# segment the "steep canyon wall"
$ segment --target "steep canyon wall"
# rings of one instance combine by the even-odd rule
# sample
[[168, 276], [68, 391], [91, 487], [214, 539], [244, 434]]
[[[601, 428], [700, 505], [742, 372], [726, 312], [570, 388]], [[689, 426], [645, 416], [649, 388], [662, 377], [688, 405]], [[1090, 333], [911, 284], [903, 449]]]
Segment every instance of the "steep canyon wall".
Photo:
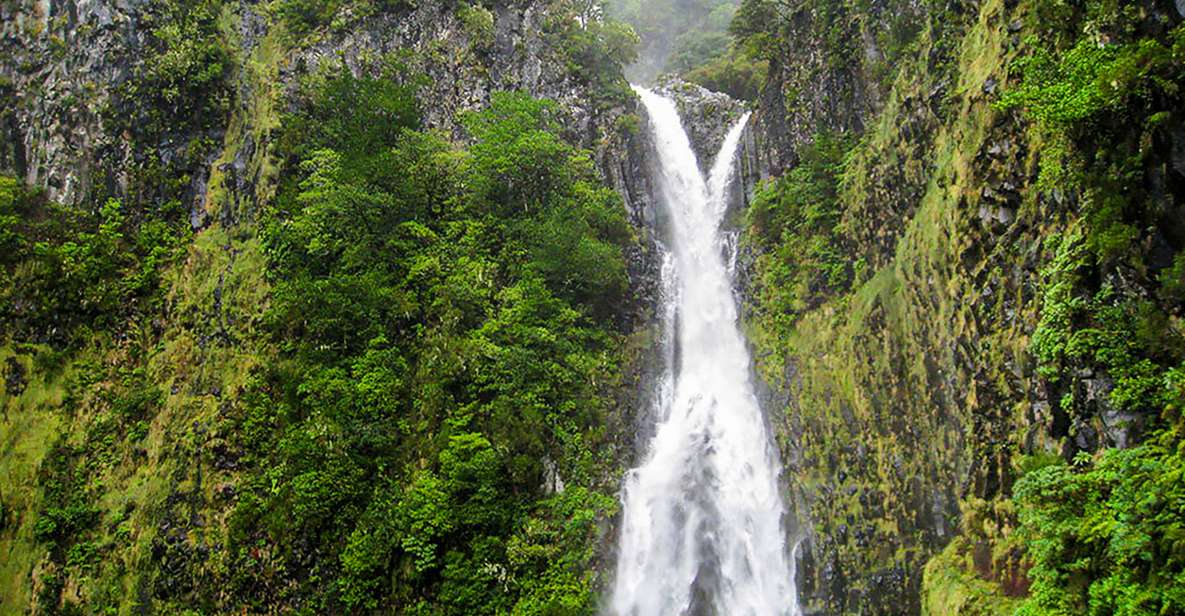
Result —
[[[1171, 269], [1182, 248], [1183, 171], [1173, 153], [1183, 147], [1179, 113], [1152, 127], [1144, 118], [1177, 105], [1175, 95], [1151, 92], [1122, 95], [1092, 119], [1069, 130], [1090, 171], [1051, 180], [1042, 169], [1062, 153], [1032, 106], [1007, 104], [1004, 93], [1026, 84], [1023, 60], [1091, 18], [1070, 9], [1053, 18], [1041, 4], [1005, 0], [980, 2], [876, 2], [859, 4], [746, 2], [739, 29], [770, 58], [771, 68], [754, 123], [758, 167], [781, 180], [756, 189], [758, 204], [745, 223], [747, 321], [761, 372], [771, 385], [770, 411], [780, 426], [788, 489], [794, 491], [807, 524], [800, 577], [805, 606], [819, 614], [1009, 613], [1028, 589], [1022, 546], [1016, 545], [1012, 487], [1029, 461], [1132, 445], [1161, 412], [1156, 403], [1124, 404], [1111, 394], [1128, 369], [1098, 356], [1051, 354], [1046, 348], [1059, 306], [1052, 298], [1067, 251], [1098, 229], [1099, 175], [1119, 174], [1094, 153], [1103, 148], [1137, 158], [1124, 185], [1103, 182], [1126, 203], [1115, 216], [1129, 231], [1120, 247], [1075, 265], [1071, 293], [1121, 307], [1139, 303], [1165, 317], [1155, 336], [1180, 341], [1180, 300], [1170, 292], [1180, 274]], [[1140, 36], [1163, 41], [1182, 15], [1169, 3], [1139, 3], [1124, 35], [1099, 35], [1098, 49]], [[1180, 360], [1179, 353], [1162, 354], [1155, 342], [1132, 353], [1165, 368]], [[1063, 324], [1062, 334], [1100, 325], [1083, 310]]]

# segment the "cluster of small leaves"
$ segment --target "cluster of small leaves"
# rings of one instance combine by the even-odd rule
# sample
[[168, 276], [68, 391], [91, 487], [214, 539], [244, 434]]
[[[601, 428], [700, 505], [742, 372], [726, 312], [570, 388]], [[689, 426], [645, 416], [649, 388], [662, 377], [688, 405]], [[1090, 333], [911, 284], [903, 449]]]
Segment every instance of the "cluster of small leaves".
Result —
[[339, 10], [345, 4], [344, 0], [333, 0], [329, 1], [315, 0], [284, 0], [276, 4], [274, 11], [278, 20], [285, 25], [289, 32], [299, 37], [307, 34], [318, 28], [328, 25]]
[[1055, 383], [1073, 371], [1072, 366], [1092, 366], [1104, 371], [1115, 382], [1108, 398], [1118, 409], [1154, 411], [1168, 403], [1172, 392], [1165, 387], [1164, 372], [1185, 359], [1181, 351], [1182, 340], [1168, 324], [1166, 314], [1152, 301], [1120, 296], [1113, 287], [1105, 285], [1093, 294], [1085, 290], [1084, 278], [1099, 266], [1085, 239], [1081, 228], [1076, 227], [1067, 234], [1050, 240], [1054, 257], [1042, 271], [1045, 282], [1041, 319], [1032, 337], [1032, 349], [1038, 360], [1038, 373]]
[[[1059, 36], [1030, 36], [1024, 43], [1031, 53], [1016, 60], [1013, 69], [1021, 75], [1021, 84], [1004, 92], [997, 104], [1003, 109], [1022, 108], [1033, 118], [1052, 126], [1083, 128], [1085, 123], [1108, 112], [1127, 113], [1176, 95], [1182, 86], [1181, 64], [1185, 61], [1185, 27], [1179, 26], [1162, 37], [1131, 35], [1140, 28], [1135, 5], [1119, 8], [1108, 2], [1088, 2], [1085, 8], [1085, 21], [1068, 47]], [[1059, 15], [1049, 23], [1060, 24], [1075, 23], [1071, 15]], [[1047, 12], [1057, 7], [1046, 7]]]
[[[92, 565], [98, 556], [94, 543], [88, 541], [100, 520], [101, 510], [94, 504], [95, 495], [88, 482], [88, 466], [83, 460], [85, 453], [60, 442], [50, 449], [42, 461], [37, 480], [43, 491], [43, 499], [33, 529], [34, 539], [49, 546], [49, 559], [55, 566], [49, 568], [49, 575], [42, 575], [38, 603], [46, 607], [46, 611], [56, 613], [62, 602], [63, 580], [56, 569], [63, 566], [80, 567]], [[67, 602], [66, 607], [75, 607]]]
[[740, 5], [729, 27], [729, 31], [748, 52], [758, 57], [772, 60], [780, 57], [786, 41], [779, 35], [792, 16], [789, 4], [772, 0], [745, 0]]
[[62, 548], [68, 547], [76, 537], [96, 524], [99, 518], [99, 512], [88, 497], [85, 469], [77, 466], [78, 453], [67, 445], [58, 443], [47, 455], [42, 464], [39, 480], [44, 493], [43, 508], [34, 527], [35, 537], [39, 540], [53, 543]]
[[5, 283], [0, 294], [0, 322], [15, 329], [13, 333], [38, 339], [66, 340], [75, 326], [82, 324], [102, 328], [156, 295], [161, 268], [174, 257], [187, 238], [187, 229], [151, 217], [136, 224], [127, 217], [122, 203], [108, 199], [94, 216], [50, 203], [40, 195], [24, 188], [16, 179], [0, 176], [0, 265], [0, 277]]
[[1037, 49], [1035, 53], [1018, 61], [1017, 67], [1023, 75], [1023, 86], [1005, 92], [998, 104], [1003, 108], [1024, 108], [1033, 117], [1044, 122], [1066, 125], [1084, 121], [1109, 110], [1123, 109], [1129, 97], [1148, 97], [1153, 87], [1175, 90], [1180, 86], [1165, 74], [1167, 69], [1185, 59], [1185, 46], [1170, 48], [1157, 40], [1146, 39], [1127, 45], [1105, 45], [1085, 37], [1066, 52], [1056, 54], [1043, 48], [1034, 37], [1026, 43]]
[[492, 48], [495, 36], [495, 17], [492, 11], [479, 3], [463, 3], [457, 9], [456, 14], [471, 42], [476, 48], [488, 50]]
[[1059, 461], [1028, 473], [1017, 482], [1014, 493], [1019, 509], [1021, 539], [1027, 546], [1032, 595], [1017, 613], [1024, 616], [1084, 614], [1113, 614], [1129, 616], [1157, 616], [1185, 611], [1185, 442], [1181, 418], [1185, 373], [1179, 370], [1165, 374], [1166, 386], [1175, 392], [1175, 402], [1167, 406], [1165, 427], [1134, 449], [1106, 451], [1094, 457], [1081, 453], [1070, 466]]

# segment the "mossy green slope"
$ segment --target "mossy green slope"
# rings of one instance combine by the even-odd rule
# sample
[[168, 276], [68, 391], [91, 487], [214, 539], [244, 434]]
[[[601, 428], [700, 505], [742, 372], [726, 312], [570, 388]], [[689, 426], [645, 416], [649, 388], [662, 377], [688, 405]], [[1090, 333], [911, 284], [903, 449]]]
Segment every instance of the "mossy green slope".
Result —
[[[797, 167], [760, 192], [748, 218], [747, 241], [754, 252], [747, 321], [758, 352], [759, 370], [788, 400], [782, 430], [788, 483], [806, 505], [801, 515], [808, 524], [804, 593], [809, 604], [828, 613], [1008, 613], [1030, 592], [1029, 567], [1041, 557], [1017, 534], [1031, 501], [1011, 501], [1014, 483], [1036, 459], [1099, 451], [1140, 433], [1115, 424], [1117, 409], [1127, 421], [1157, 431], [1179, 392], [1167, 376], [1182, 357], [1157, 343], [1139, 342], [1142, 328], [1162, 340], [1180, 340], [1180, 301], [1165, 294], [1166, 264], [1148, 248], [1180, 252], [1182, 236], [1171, 212], [1180, 207], [1179, 178], [1155, 193], [1171, 157], [1162, 143], [1174, 124], [1181, 72], [1162, 63], [1175, 54], [1178, 18], [1149, 5], [1115, 12], [1098, 3], [1083, 9], [991, 1], [928, 7], [927, 19], [883, 83], [885, 94], [853, 134], [835, 133], [832, 120], [788, 107], [792, 125], [817, 121], [815, 142], [796, 150]], [[1116, 47], [1112, 64], [1080, 80], [1107, 90], [1076, 118], [1092, 122], [1050, 127], [1035, 110], [1047, 95], [1036, 79], [1058, 79], [1070, 69], [1044, 66], [1045, 74], [1026, 69], [1030, 57], [1073, 43], [1093, 26], [1107, 31]], [[1076, 232], [1085, 252], [1094, 240], [1115, 247], [1069, 266], [1068, 295], [1108, 293], [1059, 322], [1049, 294], [1056, 284], [1057, 238], [1073, 243]], [[1126, 185], [1107, 181], [1116, 168], [1093, 153], [1104, 148], [1138, 159]], [[1042, 350], [1040, 336], [1075, 336], [1069, 347], [1069, 356]], [[1069, 149], [1071, 170], [1054, 185], [1041, 180]], [[857, 142], [848, 152], [818, 155], [838, 138]], [[811, 226], [811, 216], [837, 220], [839, 225]], [[1129, 327], [1128, 344], [1110, 337]], [[1119, 385], [1098, 394], [1102, 382]]]

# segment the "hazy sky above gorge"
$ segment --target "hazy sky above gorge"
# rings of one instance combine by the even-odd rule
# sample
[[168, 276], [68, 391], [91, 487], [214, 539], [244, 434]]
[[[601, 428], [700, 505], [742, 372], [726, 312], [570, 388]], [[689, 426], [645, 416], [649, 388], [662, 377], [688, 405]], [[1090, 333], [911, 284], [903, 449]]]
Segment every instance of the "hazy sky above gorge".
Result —
[[610, 15], [633, 25], [641, 40], [638, 62], [627, 69], [627, 75], [633, 82], [648, 83], [664, 72], [681, 70], [688, 64], [694, 64], [703, 57], [718, 53], [727, 48], [728, 42], [727, 27], [741, 0], [606, 0]]

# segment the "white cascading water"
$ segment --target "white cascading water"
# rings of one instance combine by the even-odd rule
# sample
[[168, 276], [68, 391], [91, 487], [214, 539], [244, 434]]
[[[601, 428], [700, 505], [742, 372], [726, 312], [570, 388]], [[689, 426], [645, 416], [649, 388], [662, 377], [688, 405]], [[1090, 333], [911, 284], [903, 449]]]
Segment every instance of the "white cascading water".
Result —
[[657, 430], [642, 465], [628, 473], [623, 491], [622, 531], [611, 610], [620, 616], [715, 614], [723, 616], [796, 616], [799, 612], [794, 585], [794, 564], [788, 553], [783, 523], [785, 509], [778, 485], [779, 463], [750, 379], [750, 357], [739, 328], [721, 228], [736, 150], [748, 115], [729, 132], [705, 183], [673, 102], [646, 89], [635, 88], [649, 114], [662, 175], [657, 180], [670, 221], [671, 253], [663, 270], [667, 319], [677, 324], [676, 355], [659, 385]]

